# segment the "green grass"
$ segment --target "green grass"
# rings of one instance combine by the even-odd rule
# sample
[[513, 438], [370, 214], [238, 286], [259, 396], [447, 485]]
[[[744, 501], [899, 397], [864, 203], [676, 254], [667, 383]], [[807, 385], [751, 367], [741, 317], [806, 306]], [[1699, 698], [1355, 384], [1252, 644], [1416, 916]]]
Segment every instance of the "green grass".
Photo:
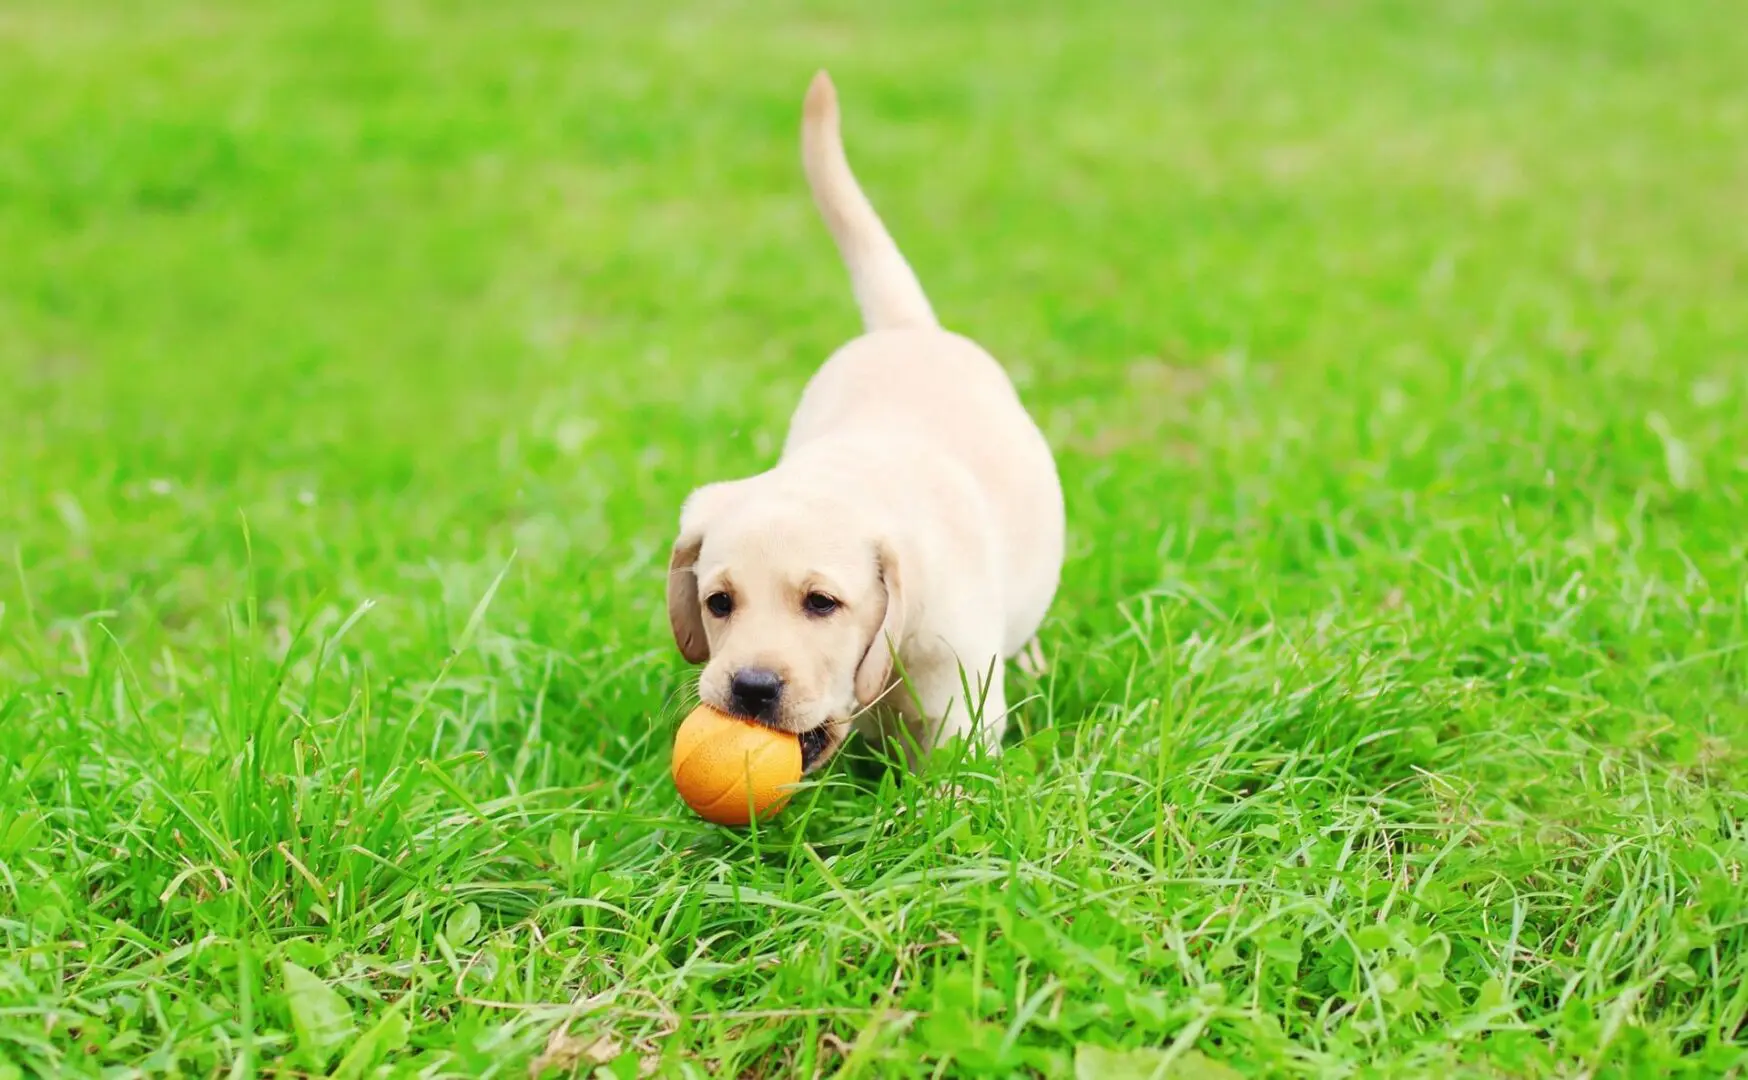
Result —
[[[208, 4], [21, 0], [0, 12], [0, 1075], [525, 1074], [607, 1066], [613, 1076], [937, 1076], [1741, 1076], [1748, 1067], [1748, 233], [1748, 23], [1731, 3], [926, 4]], [[1054, 672], [1022, 687], [1009, 753], [912, 782], [844, 761], [759, 832], [719, 831], [686, 815], [666, 779], [666, 745], [690, 690], [663, 620], [661, 577], [680, 498], [694, 484], [764, 466], [810, 369], [857, 326], [845, 279], [798, 174], [798, 102], [817, 66], [838, 79], [851, 158], [946, 319], [1004, 356], [1059, 452], [1070, 504], [1071, 556], [1045, 638]]]

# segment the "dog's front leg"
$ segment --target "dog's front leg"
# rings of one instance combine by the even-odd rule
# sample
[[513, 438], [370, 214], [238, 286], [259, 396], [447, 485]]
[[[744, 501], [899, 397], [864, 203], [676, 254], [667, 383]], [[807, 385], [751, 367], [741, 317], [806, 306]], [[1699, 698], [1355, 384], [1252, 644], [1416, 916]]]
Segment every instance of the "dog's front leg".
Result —
[[914, 704], [907, 717], [915, 748], [906, 747], [914, 769], [917, 748], [926, 754], [955, 738], [975, 738], [988, 753], [997, 754], [1001, 749], [1007, 718], [1003, 662], [997, 650], [971, 652], [963, 661], [960, 654], [941, 656], [907, 672], [914, 688]]

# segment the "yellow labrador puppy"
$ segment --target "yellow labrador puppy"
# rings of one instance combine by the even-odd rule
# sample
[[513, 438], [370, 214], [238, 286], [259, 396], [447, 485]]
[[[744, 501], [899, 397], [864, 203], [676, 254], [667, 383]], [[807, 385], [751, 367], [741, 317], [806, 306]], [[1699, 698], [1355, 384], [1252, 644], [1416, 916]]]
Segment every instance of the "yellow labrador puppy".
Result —
[[698, 692], [711, 705], [800, 735], [807, 772], [822, 766], [854, 728], [867, 734], [904, 735], [907, 747], [926, 751], [955, 736], [970, 735], [997, 752], [1006, 722], [1003, 661], [1038, 657], [1034, 636], [1057, 590], [1065, 540], [1064, 502], [1053, 455], [999, 363], [972, 341], [943, 329], [912, 270], [856, 182], [842, 150], [836, 89], [823, 71], [808, 88], [802, 128], [802, 159], [815, 202], [845, 262], [867, 331], [838, 350], [816, 371], [794, 412], [779, 462], [759, 475], [702, 486], [685, 499], [670, 562], [667, 598], [674, 639], [689, 663], [705, 663]]

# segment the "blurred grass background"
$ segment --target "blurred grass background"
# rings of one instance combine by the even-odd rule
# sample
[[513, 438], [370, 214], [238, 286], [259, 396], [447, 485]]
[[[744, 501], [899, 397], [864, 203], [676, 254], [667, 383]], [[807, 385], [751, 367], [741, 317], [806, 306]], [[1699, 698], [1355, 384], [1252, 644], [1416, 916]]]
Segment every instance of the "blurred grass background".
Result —
[[[920, 1075], [1231, 1067], [1252, 1075], [1412, 1075], [1434, 1066], [1512, 1076], [1739, 1070], [1744, 1009], [1745, 419], [1748, 20], [1726, 3], [750, 4], [21, 2], [0, 9], [0, 542], [0, 882], [0, 1050], [26, 1071], [320, 1068], [359, 1048], [352, 1067], [515, 1074], [543, 1049], [627, 1070]], [[857, 326], [844, 275], [804, 191], [795, 147], [801, 91], [819, 66], [839, 81], [850, 159], [947, 321], [1002, 355], [1059, 451], [1070, 503], [1071, 559], [1047, 641], [1058, 663], [1020, 720], [1021, 752], [971, 772], [972, 816], [912, 787], [834, 776], [757, 841], [695, 827], [665, 785], [667, 725], [685, 691], [656, 588], [679, 500], [694, 483], [764, 467], [812, 367]], [[379, 1043], [309, 1031], [322, 1015]]]

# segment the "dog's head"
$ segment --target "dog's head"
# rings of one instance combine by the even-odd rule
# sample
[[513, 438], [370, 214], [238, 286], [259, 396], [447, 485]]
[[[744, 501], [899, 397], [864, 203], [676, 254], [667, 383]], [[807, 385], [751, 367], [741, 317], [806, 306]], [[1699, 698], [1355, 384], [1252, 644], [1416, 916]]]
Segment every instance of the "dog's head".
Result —
[[892, 655], [903, 635], [904, 597], [895, 544], [850, 504], [766, 486], [757, 478], [702, 487], [686, 501], [670, 561], [667, 594], [669, 616], [676, 643], [688, 662], [706, 664], [699, 680], [700, 698], [710, 705], [800, 736], [805, 771], [814, 771], [843, 744], [853, 714], [882, 697], [893, 679]]

